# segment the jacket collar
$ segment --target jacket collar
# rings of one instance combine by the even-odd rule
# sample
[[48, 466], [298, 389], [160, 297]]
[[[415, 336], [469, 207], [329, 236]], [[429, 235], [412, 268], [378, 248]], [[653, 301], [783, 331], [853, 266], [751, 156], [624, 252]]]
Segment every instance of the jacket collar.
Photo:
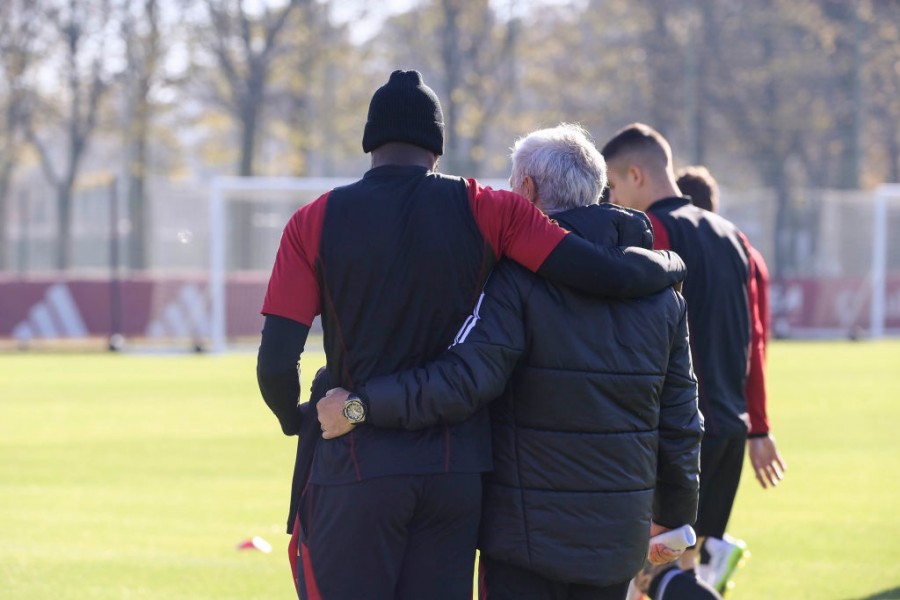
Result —
[[646, 212], [655, 209], [670, 211], [692, 203], [689, 198], [680, 196], [673, 196], [660, 199], [648, 206]]
[[364, 174], [364, 179], [376, 177], [399, 177], [397, 176], [410, 177], [424, 175], [430, 171], [427, 167], [415, 165], [383, 165], [371, 169]]

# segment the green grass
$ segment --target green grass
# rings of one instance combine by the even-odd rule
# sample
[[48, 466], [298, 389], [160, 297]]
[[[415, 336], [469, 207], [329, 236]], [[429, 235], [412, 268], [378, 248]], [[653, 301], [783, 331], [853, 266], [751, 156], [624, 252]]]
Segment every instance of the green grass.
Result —
[[774, 343], [769, 352], [768, 369], [770, 390], [769, 411], [774, 433], [789, 468], [784, 482], [775, 489], [763, 490], [746, 467], [729, 529], [733, 534], [746, 540], [753, 556], [734, 578], [733, 599], [801, 598], [846, 600], [853, 599], [887, 600], [900, 598], [900, 371], [900, 341], [864, 343]]
[[[283, 435], [260, 398], [254, 381], [254, 356], [152, 356], [39, 354], [0, 355], [0, 597], [12, 599], [292, 599], [283, 530], [295, 444]], [[800, 598], [835, 600], [900, 598], [900, 430], [900, 341], [871, 343], [774, 343], [769, 352], [770, 412], [779, 445], [790, 470], [779, 488], [763, 492], [747, 469], [729, 530], [748, 541], [753, 556], [737, 574], [730, 600]], [[236, 543], [259, 534], [276, 547], [271, 554], [235, 550]], [[304, 373], [310, 375], [323, 360], [319, 353], [304, 356]]]
[[[256, 390], [253, 356], [138, 356], [25, 354], [0, 356], [0, 598], [109, 599], [291, 598], [293, 589], [287, 564], [285, 523], [295, 440], [284, 437]], [[235, 550], [236, 544], [258, 534], [276, 546], [272, 554]], [[311, 373], [324, 357], [311, 353], [304, 358], [305, 373]]]

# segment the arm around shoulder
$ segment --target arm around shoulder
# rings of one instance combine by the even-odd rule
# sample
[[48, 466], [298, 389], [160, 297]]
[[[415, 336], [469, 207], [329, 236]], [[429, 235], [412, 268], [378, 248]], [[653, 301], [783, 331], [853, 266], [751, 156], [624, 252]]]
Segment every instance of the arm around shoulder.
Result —
[[463, 421], [502, 392], [515, 365], [525, 348], [525, 337], [520, 290], [515, 284], [515, 271], [502, 263], [491, 276], [473, 312], [463, 324], [453, 345], [438, 358], [418, 368], [368, 380], [359, 394], [368, 402], [368, 423], [380, 427], [418, 429], [442, 423], [457, 423]]

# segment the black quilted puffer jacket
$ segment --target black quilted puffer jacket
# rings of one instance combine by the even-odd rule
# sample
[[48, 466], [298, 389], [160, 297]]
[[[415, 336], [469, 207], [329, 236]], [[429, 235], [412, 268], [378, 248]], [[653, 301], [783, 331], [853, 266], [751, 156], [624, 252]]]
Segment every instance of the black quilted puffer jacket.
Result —
[[[547, 282], [509, 261], [502, 261], [492, 273], [473, 315], [465, 322], [449, 352], [425, 367], [367, 381], [360, 393], [369, 405], [369, 421], [376, 426], [414, 428], [459, 421], [485, 409], [491, 412], [493, 472], [486, 476], [480, 546], [483, 554], [561, 581], [601, 586], [629, 579], [640, 569], [647, 554], [650, 518], [669, 528], [695, 522], [699, 475], [699, 446], [703, 428], [697, 400], [697, 386], [691, 364], [684, 298], [671, 289], [635, 301], [600, 300]], [[595, 243], [650, 246], [649, 222], [644, 215], [608, 205], [594, 205], [551, 215], [564, 226]]]

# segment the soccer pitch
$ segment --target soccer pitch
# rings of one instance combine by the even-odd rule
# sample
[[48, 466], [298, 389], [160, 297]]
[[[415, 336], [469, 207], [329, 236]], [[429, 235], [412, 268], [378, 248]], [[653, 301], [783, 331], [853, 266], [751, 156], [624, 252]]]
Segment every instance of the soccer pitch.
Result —
[[[12, 599], [286, 599], [294, 597], [286, 557], [287, 536], [283, 532], [296, 440], [284, 437], [256, 390], [254, 355], [158, 356], [34, 353], [0, 355], [0, 597]], [[770, 416], [789, 473], [778, 489], [763, 491], [746, 468], [730, 531], [747, 541], [753, 556], [735, 576], [731, 599], [881, 600], [900, 597], [900, 391], [900, 341], [881, 342], [774, 342], [769, 348]], [[236, 549], [236, 544], [257, 534], [273, 544], [272, 554]], [[324, 359], [320, 352], [307, 352], [303, 359], [304, 387]]]

